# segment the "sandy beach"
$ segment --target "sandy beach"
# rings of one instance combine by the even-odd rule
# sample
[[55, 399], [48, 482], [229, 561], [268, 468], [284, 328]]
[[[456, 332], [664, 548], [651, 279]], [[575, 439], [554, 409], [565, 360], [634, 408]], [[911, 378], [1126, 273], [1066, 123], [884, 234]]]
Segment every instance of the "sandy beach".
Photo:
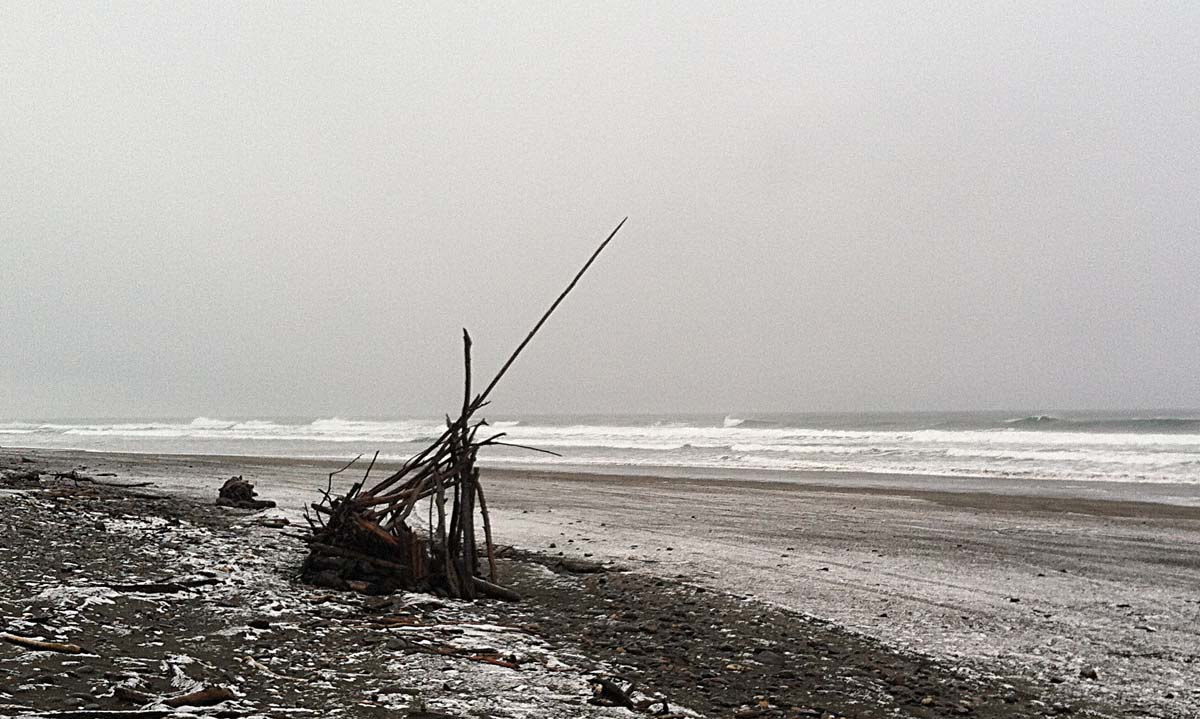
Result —
[[[1047, 694], [1039, 699], [1049, 714], [1086, 706], [1106, 707], [1117, 716], [1193, 717], [1200, 705], [1195, 679], [1200, 640], [1195, 621], [1200, 614], [1200, 511], [1184, 488], [1160, 488], [1157, 502], [1132, 501], [1123, 488], [1019, 485], [983, 488], [960, 479], [939, 490], [935, 479], [822, 475], [782, 482], [745, 479], [658, 477], [490, 470], [485, 474], [499, 542], [541, 560], [586, 559], [727, 596], [747, 607], [776, 608], [825, 622], [902, 654], [920, 656], [968, 676], [1020, 678]], [[251, 458], [74, 453], [31, 450], [23, 454], [50, 468], [88, 467], [89, 472], [113, 472], [118, 482], [153, 482], [157, 491], [209, 501], [222, 478], [242, 473], [293, 522], [334, 467], [331, 463]]]
[[0, 23], [0, 157], [0, 633], [0, 719], [399, 717], [403, 719], [1200, 719], [1200, 291], [1199, 3], [158, 3], [9, 3]]

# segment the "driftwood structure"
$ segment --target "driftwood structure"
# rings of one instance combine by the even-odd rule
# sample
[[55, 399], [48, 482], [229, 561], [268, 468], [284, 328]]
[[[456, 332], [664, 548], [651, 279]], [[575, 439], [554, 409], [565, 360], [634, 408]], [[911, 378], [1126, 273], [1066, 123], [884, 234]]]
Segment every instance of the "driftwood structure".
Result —
[[[434, 592], [457, 598], [495, 597], [514, 601], [518, 595], [497, 583], [492, 527], [476, 461], [480, 448], [496, 445], [519, 446], [503, 441], [505, 433], [487, 433], [487, 421], [475, 418], [502, 377], [620, 229], [624, 219], [598, 247], [481, 393], [472, 394], [471, 336], [463, 329], [464, 365], [463, 404], [456, 420], [447, 415], [445, 431], [434, 441], [377, 484], [367, 486], [378, 452], [363, 476], [339, 497], [332, 494], [333, 476], [349, 469], [359, 458], [330, 475], [322, 501], [311, 504], [309, 552], [301, 572], [305, 580], [317, 584], [381, 595], [400, 589]], [[482, 549], [476, 529], [476, 515], [482, 520]], [[416, 518], [425, 519], [424, 529], [417, 525]]]

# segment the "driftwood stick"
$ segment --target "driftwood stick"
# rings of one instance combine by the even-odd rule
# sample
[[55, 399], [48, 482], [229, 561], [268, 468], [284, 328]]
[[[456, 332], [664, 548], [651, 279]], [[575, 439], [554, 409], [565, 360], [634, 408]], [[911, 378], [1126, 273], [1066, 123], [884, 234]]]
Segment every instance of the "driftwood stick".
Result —
[[[474, 465], [475, 454], [472, 442], [474, 431], [470, 426], [471, 406], [471, 357], [472, 339], [464, 327], [463, 337], [464, 343], [464, 385], [463, 408], [459, 423], [460, 429], [459, 450], [462, 454], [460, 474], [460, 482], [463, 486], [461, 502], [462, 545], [464, 549], [465, 573], [470, 576], [478, 575], [478, 564], [477, 549], [475, 542], [474, 509], [475, 493], [472, 485], [477, 475]], [[470, 594], [474, 596], [474, 589], [472, 585]]]
[[356, 507], [364, 508], [381, 504], [391, 504], [407, 500], [413, 493], [413, 489], [407, 489], [384, 495], [377, 496], [363, 495], [353, 500]]
[[478, 577], [474, 577], [473, 580], [475, 587], [480, 593], [486, 596], [506, 601], [517, 602], [521, 601], [520, 594], [510, 589], [487, 581]]
[[5, 632], [0, 632], [0, 639], [7, 642], [33, 650], [72, 654], [79, 654], [84, 653], [84, 649], [78, 645], [69, 643], [62, 643], [43, 641], [16, 635]]
[[471, 661], [490, 664], [511, 669], [519, 669], [520, 665], [511, 661], [501, 659], [495, 656], [477, 654], [475, 655], [466, 655], [464, 658]]
[[374, 455], [361, 481], [362, 484], [365, 484], [367, 479], [368, 478], [373, 467], [376, 462], [379, 455], [379, 451], [377, 450]]
[[625, 217], [591, 255], [587, 261], [567, 286], [557, 298], [501, 368], [486, 388], [475, 400], [475, 404], [483, 402], [489, 395], [517, 358], [561, 303], [574, 288], [578, 282], [629, 218]]
[[[445, 441], [452, 431], [453, 427], [445, 429], [436, 441], [408, 460], [401, 468], [365, 493], [369, 496], [377, 495], [392, 486], [404, 479], [406, 475], [416, 467], [428, 468], [429, 465], [437, 463], [436, 458], [446, 452]], [[434, 453], [434, 460], [428, 460], [430, 453]]]
[[246, 663], [250, 666], [273, 678], [288, 681], [306, 681], [298, 677], [293, 677], [276, 673], [267, 666], [248, 654], [245, 658]]
[[61, 710], [36, 713], [23, 713], [19, 716], [31, 719], [160, 719], [177, 715], [172, 709], [141, 709], [133, 710], [75, 709], [73, 710]]
[[328, 487], [327, 492], [332, 491], [332, 482], [334, 476], [345, 471], [355, 464], [363, 456], [360, 454], [339, 469], [329, 473], [328, 478]]
[[221, 687], [210, 687], [198, 691], [166, 699], [163, 703], [168, 706], [176, 708], [186, 706], [207, 706], [217, 704], [237, 697], [231, 690]]
[[104, 586], [115, 591], [126, 593], [176, 593], [203, 586], [218, 584], [220, 580], [212, 578], [179, 582], [148, 583], [140, 584], [108, 584]]
[[562, 457], [562, 454], [549, 450], [541, 448], [525, 445], [507, 442], [493, 440], [489, 440], [481, 443], [481, 445], [490, 446], [505, 446], [533, 451], [551, 455], [557, 457]]
[[[470, 416], [471, 412], [471, 359], [472, 339], [467, 329], [463, 327], [464, 361], [464, 394], [461, 418], [465, 419]], [[464, 421], [464, 430], [466, 429]]]
[[484, 530], [485, 536], [487, 558], [489, 565], [489, 579], [492, 584], [497, 583], [497, 577], [496, 562], [492, 530], [489, 514], [483, 489], [481, 483], [476, 482], [475, 487], [478, 497]]
[[434, 499], [438, 516], [437, 529], [437, 535], [441, 549], [443, 562], [443, 569], [448, 587], [453, 595], [457, 596], [458, 592], [457, 583], [453, 575], [453, 568], [448, 544], [446, 530], [445, 493], [441, 475], [435, 471], [433, 476], [436, 494]]

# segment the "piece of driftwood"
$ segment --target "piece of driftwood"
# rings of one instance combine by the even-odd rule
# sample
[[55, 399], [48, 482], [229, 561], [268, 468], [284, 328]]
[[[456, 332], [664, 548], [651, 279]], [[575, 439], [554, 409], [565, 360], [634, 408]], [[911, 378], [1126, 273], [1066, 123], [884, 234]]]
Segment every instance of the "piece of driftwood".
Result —
[[594, 698], [589, 703], [612, 706], [620, 706], [633, 710], [637, 708], [630, 696], [635, 686], [631, 683], [623, 687], [612, 677], [595, 676], [590, 680]]
[[220, 580], [213, 578], [178, 582], [146, 583], [142, 584], [109, 584], [104, 586], [115, 591], [127, 593], [176, 593], [202, 586], [217, 584]]
[[209, 687], [198, 691], [166, 699], [162, 702], [167, 706], [175, 708], [186, 706], [210, 706], [229, 700], [235, 699], [236, 695], [229, 689], [222, 687]]
[[267, 666], [253, 657], [248, 655], [244, 659], [247, 664], [259, 671], [273, 678], [286, 681], [298, 682], [307, 681], [299, 677], [294, 677], [280, 674], [273, 671]]
[[[456, 419], [446, 416], [446, 428], [439, 437], [390, 475], [370, 487], [367, 482], [376, 462], [373, 458], [364, 475], [340, 496], [333, 495], [333, 478], [351, 468], [362, 456], [329, 474], [322, 501], [313, 503], [305, 514], [310, 529], [309, 552], [302, 568], [302, 578], [313, 584], [382, 595], [397, 590], [430, 591], [452, 597], [471, 599], [481, 596], [516, 601], [520, 596], [496, 583], [496, 554], [492, 536], [492, 526], [476, 463], [478, 452], [487, 446], [518, 446], [503, 441], [505, 433], [486, 434], [487, 421], [475, 418], [510, 367], [623, 226], [624, 219], [595, 250], [483, 390], [475, 395], [472, 389], [472, 338], [463, 330], [464, 386], [462, 404]], [[483, 538], [476, 534], [476, 516], [482, 520]]]
[[[154, 482], [150, 481], [128, 483], [108, 482], [99, 480], [92, 476], [84, 474], [77, 469], [73, 469], [68, 472], [58, 472], [53, 474], [54, 478], [71, 480], [77, 484], [82, 482], [96, 485], [123, 488], [139, 488], [153, 486]], [[99, 473], [95, 477], [116, 477], [117, 473]]]
[[31, 714], [23, 714], [19, 716], [40, 719], [160, 719], [177, 714], [173, 709], [104, 710], [75, 709], [77, 710], [62, 710]]
[[239, 475], [231, 477], [224, 482], [218, 493], [216, 504], [220, 506], [258, 510], [273, 508], [277, 505], [274, 501], [256, 499], [257, 495], [254, 485]]
[[44, 641], [20, 636], [5, 632], [0, 632], [0, 639], [7, 642], [33, 650], [72, 654], [79, 654], [84, 653], [84, 649], [78, 645], [70, 643], [61, 643]]
[[517, 602], [521, 601], [521, 595], [513, 590], [475, 576], [473, 579], [476, 591], [481, 595], [496, 599], [513, 602]]

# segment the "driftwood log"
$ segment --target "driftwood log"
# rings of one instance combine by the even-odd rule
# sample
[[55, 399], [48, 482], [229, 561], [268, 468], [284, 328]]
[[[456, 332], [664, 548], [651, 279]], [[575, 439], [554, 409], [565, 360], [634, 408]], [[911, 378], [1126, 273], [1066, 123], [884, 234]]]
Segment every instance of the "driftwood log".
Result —
[[84, 653], [84, 649], [78, 645], [69, 643], [63, 643], [43, 641], [11, 634], [3, 631], [0, 635], [1, 640], [30, 649], [38, 651], [47, 651], [60, 653], [75, 654]]
[[267, 500], [258, 500], [254, 485], [239, 475], [228, 478], [219, 490], [216, 504], [222, 506], [258, 510], [274, 508], [277, 503]]
[[[479, 449], [492, 445], [519, 446], [502, 441], [506, 433], [487, 434], [487, 421], [475, 417], [505, 373], [622, 227], [624, 219], [597, 248], [484, 389], [476, 395], [472, 390], [472, 339], [463, 329], [464, 387], [462, 405], [456, 420], [447, 415], [445, 431], [430, 445], [406, 461], [399, 469], [372, 486], [366, 485], [379, 453], [371, 460], [363, 477], [340, 496], [332, 495], [333, 477], [350, 468], [361, 456], [331, 474], [321, 502], [313, 502], [305, 515], [310, 527], [309, 552], [302, 569], [302, 577], [310, 583], [380, 595], [399, 590], [430, 591], [452, 597], [471, 599], [484, 596], [512, 601], [520, 597], [497, 583], [495, 550], [489, 513], [476, 462]], [[476, 530], [476, 516], [481, 520], [482, 538]]]
[[236, 695], [229, 689], [222, 687], [209, 687], [197, 691], [163, 700], [164, 705], [175, 708], [189, 706], [211, 706], [229, 700], [235, 699]]

